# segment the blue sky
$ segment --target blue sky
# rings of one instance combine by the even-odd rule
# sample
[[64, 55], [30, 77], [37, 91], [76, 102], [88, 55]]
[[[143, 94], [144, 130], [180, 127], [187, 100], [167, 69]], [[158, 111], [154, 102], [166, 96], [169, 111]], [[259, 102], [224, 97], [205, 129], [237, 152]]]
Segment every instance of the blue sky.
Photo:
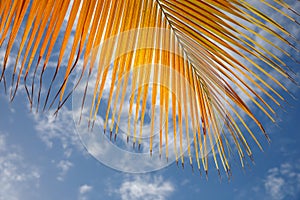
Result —
[[[5, 199], [11, 200], [18, 199], [26, 200], [37, 199], [49, 200], [58, 199], [74, 200], [115, 199], [129, 200], [142, 199], [150, 200], [155, 199], [163, 200], [168, 199], [209, 199], [213, 200], [224, 199], [230, 199], [237, 200], [241, 199], [294, 200], [300, 199], [300, 140], [300, 105], [298, 101], [286, 96], [292, 106], [285, 106], [286, 112], [278, 109], [278, 127], [264, 119], [265, 126], [272, 140], [270, 145], [261, 138], [264, 149], [264, 153], [253, 145], [255, 164], [249, 163], [245, 169], [241, 168], [238, 158], [231, 159], [232, 169], [232, 176], [229, 182], [223, 172], [221, 182], [214, 167], [210, 168], [208, 180], [197, 172], [193, 173], [188, 165], [185, 169], [179, 168], [173, 163], [162, 169], [154, 172], [139, 174], [132, 174], [117, 171], [102, 164], [88, 153], [79, 139], [72, 116], [71, 101], [66, 104], [55, 121], [50, 113], [35, 113], [30, 111], [26, 97], [24, 92], [19, 92], [15, 100], [11, 104], [3, 91], [3, 84], [0, 84], [0, 103], [1, 107], [0, 122], [0, 200]], [[300, 100], [300, 91], [293, 85], [288, 84], [294, 95]], [[299, 33], [299, 27], [290, 31], [295, 34]], [[299, 73], [299, 68], [295, 65], [294, 70]], [[290, 51], [295, 57], [300, 55]], [[3, 54], [3, 48], [1, 48], [1, 58]], [[296, 79], [300, 82], [299, 75]]]

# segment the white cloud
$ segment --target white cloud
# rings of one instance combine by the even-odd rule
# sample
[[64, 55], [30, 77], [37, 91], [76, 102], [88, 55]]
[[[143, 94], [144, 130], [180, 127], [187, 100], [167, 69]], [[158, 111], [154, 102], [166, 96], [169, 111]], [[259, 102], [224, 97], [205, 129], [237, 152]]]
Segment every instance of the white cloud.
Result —
[[23, 156], [19, 147], [8, 145], [7, 143], [5, 135], [0, 133], [0, 193], [0, 199], [8, 199], [10, 200], [25, 199], [29, 198], [30, 195], [33, 195], [28, 191], [30, 188], [30, 191], [39, 186], [39, 181], [40, 175], [38, 169], [34, 166], [28, 163]]
[[173, 184], [169, 181], [164, 180], [162, 176], [156, 176], [152, 177], [148, 175], [137, 175], [132, 178], [127, 177], [118, 189], [113, 192], [118, 195], [119, 195], [122, 200], [136, 200], [140, 199], [147, 200], [166, 200], [175, 189]]
[[[74, 149], [78, 150], [82, 152], [85, 152], [83, 147], [80, 141], [78, 136], [75, 131], [75, 126], [74, 124], [72, 111], [65, 107], [59, 111], [57, 118], [53, 115], [54, 111], [51, 111], [47, 114], [43, 113], [39, 115], [39, 114], [34, 115], [35, 124], [35, 128], [40, 139], [50, 148], [54, 145], [60, 145], [63, 149], [63, 153], [66, 158], [68, 158], [71, 156]], [[58, 140], [61, 143], [57, 143]]]
[[82, 185], [79, 189], [79, 192], [80, 194], [84, 194], [89, 192], [94, 188], [92, 186], [86, 184]]
[[78, 199], [81, 200], [86, 200], [88, 199], [86, 195], [87, 195], [87, 193], [91, 192], [93, 188], [92, 186], [85, 184], [81, 186], [80, 186], [78, 190], [79, 190], [79, 195]]
[[73, 163], [69, 162], [71, 161], [66, 160], [62, 160], [55, 166], [61, 170], [57, 178], [57, 180], [62, 181], [64, 181], [64, 178], [67, 173], [72, 166], [73, 168]]
[[300, 199], [300, 160], [297, 159], [292, 162], [284, 162], [280, 165], [276, 167], [270, 168], [262, 178], [256, 179], [255, 177], [247, 183], [245, 183], [244, 188], [239, 187], [236, 191], [237, 193], [234, 199], [238, 200], [242, 199], [253, 200], [259, 199], [270, 200], [296, 200]]
[[300, 171], [296, 164], [294, 165], [290, 163], [283, 163], [278, 167], [268, 170], [268, 174], [264, 182], [264, 187], [268, 196], [273, 200], [294, 199], [300, 196]]
[[271, 195], [272, 199], [276, 200], [280, 200], [284, 198], [283, 186], [285, 185], [285, 180], [283, 178], [274, 176], [274, 174], [270, 174], [272, 175], [268, 175], [265, 184], [265, 188], [267, 192]]

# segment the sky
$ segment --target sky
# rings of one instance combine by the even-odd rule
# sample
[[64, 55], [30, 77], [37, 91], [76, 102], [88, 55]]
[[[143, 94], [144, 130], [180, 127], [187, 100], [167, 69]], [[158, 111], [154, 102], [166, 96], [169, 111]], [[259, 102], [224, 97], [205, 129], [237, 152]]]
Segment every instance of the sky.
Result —
[[[291, 105], [285, 107], [285, 111], [277, 109], [278, 117], [278, 127], [265, 119], [263, 123], [272, 140], [270, 144], [263, 142], [264, 153], [253, 145], [254, 163], [249, 162], [243, 170], [237, 157], [229, 159], [232, 165], [232, 176], [229, 181], [224, 172], [220, 181], [217, 172], [213, 166], [210, 168], [208, 180], [197, 171], [193, 172], [189, 166], [182, 168], [173, 163], [159, 170], [146, 173], [126, 173], [111, 168], [95, 159], [86, 149], [81, 141], [73, 119], [72, 102], [68, 101], [55, 119], [51, 112], [37, 113], [30, 111], [25, 92], [19, 92], [14, 101], [10, 102], [4, 92], [3, 84], [0, 84], [0, 193], [0, 200], [35, 199], [51, 200], [56, 199], [75, 200], [113, 199], [130, 200], [143, 199], [150, 200], [155, 199], [162, 200], [173, 199], [177, 200], [186, 199], [208, 199], [212, 200], [225, 199], [236, 200], [243, 199], [250, 200], [254, 199], [277, 200], [300, 200], [300, 125], [299, 121], [300, 115], [300, 102], [285, 95]], [[300, 92], [295, 85], [287, 84], [296, 98], [300, 99]], [[291, 32], [296, 36], [300, 31], [287, 23], [287, 28], [292, 27]], [[4, 49], [0, 48], [0, 57], [2, 61]], [[295, 71], [299, 74], [299, 66], [294, 66]], [[294, 52], [290, 51], [295, 56], [300, 56]], [[300, 82], [299, 75], [296, 79]]]

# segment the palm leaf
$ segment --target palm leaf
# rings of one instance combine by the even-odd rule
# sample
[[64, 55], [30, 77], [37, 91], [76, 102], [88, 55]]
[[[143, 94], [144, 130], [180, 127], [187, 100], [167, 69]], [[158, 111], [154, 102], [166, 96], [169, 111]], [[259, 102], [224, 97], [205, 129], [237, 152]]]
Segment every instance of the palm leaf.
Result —
[[[268, 136], [256, 115], [242, 97], [246, 96], [261, 112], [274, 122], [275, 110], [274, 106], [282, 107], [282, 103], [286, 101], [278, 90], [290, 93], [279, 78], [274, 77], [269, 71], [276, 71], [280, 76], [295, 82], [292, 76], [293, 72], [287, 63], [298, 62], [289, 52], [271, 40], [276, 40], [294, 50], [299, 51], [294, 45], [298, 41], [285, 27], [246, 1], [236, 0], [197, 0], [126, 0], [122, 1], [98, 0], [9, 0], [0, 2], [0, 48], [6, 49], [2, 67], [1, 80], [6, 85], [6, 79], [11, 77], [11, 99], [14, 98], [22, 79], [30, 104], [40, 106], [44, 74], [47, 71], [51, 55], [57, 55], [55, 71], [44, 98], [43, 109], [58, 103], [57, 111], [61, 108], [82, 79], [83, 74], [88, 71], [89, 77], [96, 72], [96, 79], [92, 105], [90, 105], [90, 122], [94, 122], [98, 112], [106, 81], [109, 75], [111, 85], [103, 130], [115, 131], [115, 138], [119, 131], [120, 111], [124, 103], [124, 95], [128, 89], [137, 90], [137, 96], [129, 102], [128, 124], [132, 115], [136, 117], [140, 108], [142, 113], [141, 124], [143, 124], [147, 97], [151, 96], [152, 105], [158, 104], [165, 112], [157, 113], [153, 107], [150, 114], [160, 117], [159, 154], [162, 155], [162, 141], [166, 142], [165, 155], [168, 160], [168, 140], [170, 136], [168, 123], [172, 123], [174, 127], [173, 138], [180, 138], [179, 144], [174, 141], [175, 158], [184, 164], [183, 136], [188, 140], [187, 150], [190, 165], [195, 158], [199, 170], [203, 165], [204, 171], [208, 171], [208, 157], [207, 146], [215, 144], [212, 153], [215, 165], [219, 171], [219, 161], [227, 173], [231, 169], [228, 160], [231, 151], [230, 142], [235, 144], [243, 166], [245, 153], [251, 158], [252, 151], [244, 135], [247, 131], [261, 150], [262, 146], [249, 126], [248, 118], [252, 119], [269, 141]], [[294, 23], [300, 25], [291, 15], [299, 15], [289, 4], [279, 0], [267, 1], [261, 0], [266, 6]], [[68, 81], [75, 68], [81, 70], [81, 76], [72, 91], [66, 92]], [[142, 129], [134, 126], [134, 130], [127, 130], [128, 138], [133, 135], [133, 143], [142, 144]], [[113, 41], [110, 45], [101, 46], [106, 40], [132, 30], [142, 30]], [[18, 51], [12, 73], [7, 73], [9, 56], [14, 51]], [[276, 55], [262, 44], [254, 40], [253, 36], [258, 38], [285, 56], [285, 60]], [[53, 85], [58, 75], [63, 75], [59, 89], [53, 89]], [[150, 150], [152, 154], [154, 121], [151, 120]], [[19, 34], [23, 36], [17, 50], [12, 48]], [[121, 98], [120, 109], [116, 109], [117, 100], [112, 97], [114, 92]], [[135, 71], [132, 75], [132, 88], [127, 88], [130, 71]], [[112, 108], [112, 122], [117, 121], [108, 125], [109, 109]], [[124, 74], [125, 78], [122, 85], [118, 82], [116, 89], [113, 87]], [[146, 48], [128, 52], [126, 50], [134, 49], [134, 46], [142, 46]], [[256, 29], [262, 30], [270, 36], [269, 38], [259, 33]], [[126, 52], [118, 57], [114, 57], [115, 52]], [[220, 128], [220, 116], [224, 123], [224, 129]], [[163, 129], [163, 115], [166, 115], [166, 124]], [[35, 86], [35, 79], [39, 80], [38, 90]], [[29, 86], [27, 81], [29, 76], [33, 77]], [[159, 86], [150, 81], [164, 83]], [[168, 114], [172, 114], [172, 120], [168, 121]], [[70, 52], [66, 49], [71, 40]], [[66, 67], [62, 67], [64, 59], [66, 59]], [[193, 149], [190, 145], [189, 140], [193, 140]], [[187, 134], [192, 129], [192, 138]], [[59, 41], [59, 37], [63, 32], [63, 39]], [[83, 65], [77, 62], [83, 58]], [[108, 73], [111, 65], [112, 74]], [[154, 80], [149, 77], [152, 72]], [[85, 96], [81, 102], [84, 106]], [[144, 87], [136, 87], [142, 83]], [[132, 107], [137, 102], [137, 108]], [[16, 65], [20, 60], [21, 66]], [[178, 74], [184, 79], [178, 78]], [[190, 122], [187, 113], [190, 115]]]

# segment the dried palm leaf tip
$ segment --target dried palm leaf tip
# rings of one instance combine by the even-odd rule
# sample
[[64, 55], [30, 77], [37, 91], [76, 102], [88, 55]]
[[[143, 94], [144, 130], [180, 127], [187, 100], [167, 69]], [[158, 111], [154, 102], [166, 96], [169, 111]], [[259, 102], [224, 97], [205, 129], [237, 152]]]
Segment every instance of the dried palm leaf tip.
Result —
[[[63, 106], [81, 80], [84, 73], [88, 72], [87, 88], [91, 75], [96, 73], [92, 104], [90, 105], [89, 120], [91, 128], [95, 122], [107, 80], [109, 80], [110, 89], [103, 127], [116, 137], [119, 131], [120, 113], [124, 104], [129, 103], [127, 136], [133, 138], [133, 144], [141, 145], [143, 134], [142, 128], [147, 104], [146, 100], [150, 95], [151, 105], [158, 104], [163, 111], [157, 112], [153, 106], [150, 114], [159, 118], [159, 141], [158, 151], [168, 159], [171, 147], [175, 152], [176, 161], [181, 160], [183, 166], [185, 160], [183, 139], [187, 141], [187, 152], [190, 164], [196, 161], [198, 169], [203, 168], [207, 174], [210, 154], [217, 169], [222, 167], [227, 173], [230, 169], [229, 159], [232, 150], [230, 146], [234, 143], [243, 167], [246, 153], [252, 159], [252, 152], [246, 136], [246, 131], [261, 150], [262, 146], [249, 126], [249, 118], [253, 121], [269, 141], [270, 139], [246, 98], [262, 113], [275, 123], [275, 106], [281, 107], [286, 100], [279, 90], [291, 94], [282, 82], [282, 76], [295, 84], [291, 64], [299, 63], [282, 45], [299, 52], [295, 44], [300, 43], [283, 25], [266, 15], [246, 0], [72, 0], [8, 0], [0, 2], [0, 47], [5, 50], [0, 76], [0, 81], [7, 87], [7, 80], [11, 79], [10, 95], [13, 100], [21, 82], [31, 105], [45, 109], [53, 107], [57, 102], [57, 111]], [[286, 2], [279, 0], [260, 0], [264, 5], [282, 17], [286, 18], [298, 28], [299, 22], [292, 18], [300, 15]], [[42, 92], [43, 85], [49, 65], [56, 58], [54, 70], [44, 96]], [[70, 77], [76, 69], [81, 75], [71, 90], [67, 90]], [[149, 149], [152, 155], [154, 132], [154, 119], [151, 119]], [[126, 90], [136, 91], [137, 96], [128, 102], [124, 101]], [[257, 38], [284, 56], [279, 56], [253, 38]], [[9, 65], [11, 52], [18, 52], [13, 61], [14, 65]], [[170, 138], [179, 138], [179, 144], [174, 140], [174, 147], [168, 146]], [[132, 117], [135, 121], [140, 120], [140, 128], [136, 124], [130, 130]], [[61, 80], [58, 89], [54, 84], [57, 78]], [[116, 106], [119, 98], [114, 98], [113, 94], [120, 98], [120, 108]], [[274, 77], [271, 72], [275, 71], [281, 78]], [[173, 129], [171, 133], [168, 124], [173, 124]], [[260, 34], [257, 30], [264, 30], [265, 35]], [[85, 96], [82, 100], [82, 108], [85, 102]], [[141, 119], [136, 119], [140, 111]], [[15, 48], [16, 41], [20, 42]], [[104, 45], [109, 40], [109, 45]], [[167, 119], [170, 114], [172, 119]]]

